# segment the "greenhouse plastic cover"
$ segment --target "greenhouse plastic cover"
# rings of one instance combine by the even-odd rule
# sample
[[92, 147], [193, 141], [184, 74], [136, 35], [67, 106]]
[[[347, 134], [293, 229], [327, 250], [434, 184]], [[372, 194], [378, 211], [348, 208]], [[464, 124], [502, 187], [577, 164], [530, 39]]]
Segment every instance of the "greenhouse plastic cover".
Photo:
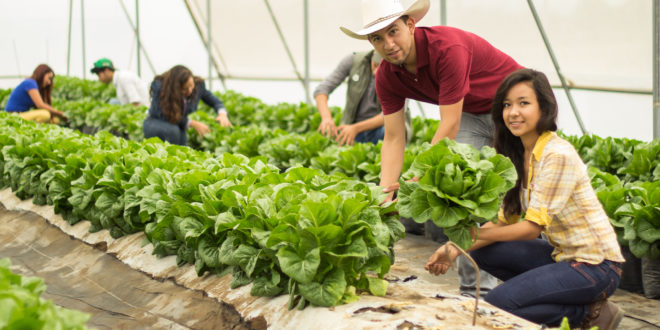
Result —
[[[652, 18], [650, 1], [622, 0], [536, 0], [534, 4], [566, 79], [577, 85], [650, 90], [652, 81]], [[297, 77], [269, 13], [266, 1], [270, 6], [293, 56], [298, 72], [304, 76], [304, 0], [243, 0], [239, 1], [211, 1], [211, 32], [215, 61], [220, 64], [220, 73], [230, 77], [290, 78]], [[447, 24], [475, 33], [512, 57], [522, 65], [546, 72], [553, 83], [558, 85], [559, 81], [527, 2], [522, 0], [462, 0], [447, 2]], [[368, 41], [353, 39], [340, 32], [339, 25], [355, 29], [362, 26], [360, 0], [336, 0], [332, 1], [310, 0], [308, 4], [310, 74], [311, 78], [322, 78], [330, 72], [342, 57], [351, 52], [371, 49]], [[206, 41], [207, 0], [186, 0], [192, 14]], [[417, 26], [432, 26], [440, 24], [440, 0], [431, 0], [430, 10]], [[413, 0], [401, 0], [405, 8], [411, 4]]]
[[[119, 69], [140, 73], [145, 84], [177, 63], [185, 65], [200, 77], [217, 76], [209, 68], [209, 58], [205, 48], [207, 20], [207, 0], [150, 0], [88, 1], [38, 0], [18, 1], [0, 0], [0, 45], [0, 88], [13, 88], [40, 63], [49, 63], [57, 75], [67, 75], [95, 79], [89, 71], [93, 62], [102, 57], [109, 57]], [[207, 85], [214, 91], [231, 89], [260, 99], [267, 103], [308, 101], [316, 84], [330, 73], [342, 58], [351, 52], [372, 49], [367, 41], [351, 39], [339, 30], [340, 25], [355, 29], [362, 27], [360, 0], [308, 0], [310, 90], [306, 92], [300, 80], [305, 74], [304, 23], [304, 0], [210, 0], [214, 60], [221, 74], [229, 78], [221, 85], [216, 78]], [[642, 91], [646, 94], [584, 91], [574, 89], [571, 93], [587, 131], [598, 135], [651, 140], [653, 135], [652, 86], [652, 1], [630, 0], [532, 0], [564, 75], [573, 86], [609, 88]], [[560, 83], [527, 2], [523, 0], [446, 0], [447, 24], [479, 35], [523, 65], [545, 72], [556, 87]], [[569, 134], [583, 133], [563, 91], [555, 90], [560, 112], [558, 122], [560, 129]], [[441, 0], [431, 0], [430, 10], [418, 26], [440, 25]], [[437, 105], [411, 103], [411, 113], [439, 119]], [[329, 105], [344, 107], [346, 86], [342, 83], [329, 100]], [[269, 4], [295, 61], [296, 73], [268, 10]], [[136, 36], [132, 28], [138, 11], [141, 46], [141, 70], [136, 55]], [[405, 8], [414, 0], [401, 0]], [[69, 38], [69, 18], [71, 16], [71, 33]]]

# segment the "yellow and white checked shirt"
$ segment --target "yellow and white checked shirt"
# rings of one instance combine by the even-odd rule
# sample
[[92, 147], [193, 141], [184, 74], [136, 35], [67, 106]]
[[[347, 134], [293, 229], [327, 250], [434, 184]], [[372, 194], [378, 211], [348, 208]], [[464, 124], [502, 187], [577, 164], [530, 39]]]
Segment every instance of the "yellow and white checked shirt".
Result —
[[[556, 262], [567, 261], [576, 261], [599, 265], [604, 259], [616, 262], [624, 262], [616, 235], [591, 185], [585, 165], [571, 144], [557, 136], [554, 132], [549, 131], [542, 134], [537, 141], [533, 151], [527, 185], [527, 201], [523, 201], [522, 205], [526, 220], [539, 224], [548, 237], [550, 244], [555, 247], [552, 256]], [[518, 221], [516, 219], [506, 220], [501, 208], [498, 218], [506, 223]]]

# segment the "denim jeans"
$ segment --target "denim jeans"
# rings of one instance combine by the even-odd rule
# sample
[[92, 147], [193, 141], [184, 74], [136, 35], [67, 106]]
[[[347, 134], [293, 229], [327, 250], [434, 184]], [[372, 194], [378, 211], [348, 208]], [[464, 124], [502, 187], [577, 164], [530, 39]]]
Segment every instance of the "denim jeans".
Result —
[[354, 142], [379, 144], [378, 143], [378, 142], [384, 139], [384, 126], [382, 126], [372, 130], [364, 131], [357, 134]]
[[484, 114], [474, 114], [463, 112], [461, 116], [460, 128], [455, 139], [457, 142], [470, 144], [479, 149], [484, 146], [492, 146], [492, 140], [494, 133], [494, 125], [490, 113]]
[[564, 316], [568, 317], [569, 323], [573, 326], [579, 325], [589, 312], [588, 304], [609, 297], [617, 288], [621, 272], [620, 263], [606, 260], [597, 265], [574, 261], [556, 262], [552, 259], [551, 254], [554, 248], [545, 240], [537, 239], [525, 241], [499, 242], [472, 252], [471, 255], [480, 267], [505, 282], [492, 290], [486, 295], [485, 300], [495, 306], [533, 322], [550, 326], [558, 326]]
[[163, 141], [173, 144], [186, 146], [187, 142], [187, 132], [178, 125], [170, 123], [166, 121], [149, 117], [147, 117], [143, 123], [143, 131], [145, 138], [158, 137]]

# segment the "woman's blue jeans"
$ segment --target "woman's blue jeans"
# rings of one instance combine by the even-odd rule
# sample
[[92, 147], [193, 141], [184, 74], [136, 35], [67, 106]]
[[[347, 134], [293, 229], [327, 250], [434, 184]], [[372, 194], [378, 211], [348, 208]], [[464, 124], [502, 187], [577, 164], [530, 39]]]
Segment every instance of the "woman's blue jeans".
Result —
[[525, 241], [499, 242], [469, 253], [481, 268], [505, 282], [488, 292], [484, 300], [504, 310], [533, 322], [550, 326], [558, 326], [564, 316], [568, 317], [569, 323], [573, 326], [579, 325], [589, 312], [588, 305], [592, 302], [606, 298], [613, 294], [618, 286], [621, 272], [620, 263], [605, 260], [599, 266], [577, 261], [555, 262], [550, 255], [554, 248], [545, 240], [538, 239]]

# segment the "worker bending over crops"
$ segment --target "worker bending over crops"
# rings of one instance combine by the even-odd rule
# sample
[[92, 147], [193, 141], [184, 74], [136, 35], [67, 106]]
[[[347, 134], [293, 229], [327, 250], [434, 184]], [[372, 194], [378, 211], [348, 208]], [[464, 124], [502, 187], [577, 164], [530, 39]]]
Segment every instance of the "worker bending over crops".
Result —
[[60, 111], [52, 107], [52, 100], [51, 95], [53, 86], [54, 72], [47, 64], [39, 64], [33, 72], [32, 76], [22, 81], [16, 88], [12, 90], [5, 108], [7, 112], [15, 113], [24, 119], [40, 123], [58, 123], [60, 118], [66, 120], [66, 116]]
[[[380, 104], [376, 94], [375, 81], [375, 76], [382, 58], [378, 53], [371, 51], [352, 53], [344, 57], [332, 73], [321, 82], [314, 92], [315, 101], [322, 119], [318, 131], [327, 136], [335, 138], [337, 143], [351, 145], [355, 142], [367, 143], [367, 142], [376, 144], [384, 138], [384, 121]], [[328, 96], [348, 77], [347, 86], [346, 102], [341, 119], [341, 125], [337, 127], [328, 106]], [[406, 124], [407, 142], [412, 136], [412, 127], [409, 112], [406, 116]]]
[[[522, 66], [477, 35], [447, 26], [416, 27], [416, 23], [428, 12], [430, 0], [418, 0], [405, 11], [398, 0], [363, 0], [362, 5], [363, 29], [354, 32], [342, 26], [341, 31], [354, 38], [368, 40], [385, 61], [380, 65], [376, 79], [376, 87], [384, 115], [385, 133], [381, 154], [381, 178], [380, 183], [391, 196], [399, 186], [398, 182], [404, 158], [405, 140], [405, 99], [409, 98], [439, 105], [441, 122], [431, 143], [435, 143], [447, 137], [463, 143], [468, 143], [479, 149], [492, 143], [493, 129], [489, 115], [492, 99], [499, 84], [504, 77]], [[476, 289], [476, 271], [462, 256], [459, 260], [460, 294], [474, 296]], [[424, 230], [427, 237], [439, 242], [448, 240], [441, 230], [431, 221], [426, 221]], [[484, 272], [481, 277], [484, 294], [498, 283], [496, 279]]]
[[[529, 69], [522, 69], [509, 75], [498, 89], [493, 102], [492, 118], [495, 128], [494, 144], [497, 152], [509, 157], [514, 164], [518, 175], [516, 186], [506, 193], [496, 224], [489, 222], [472, 233], [474, 244], [469, 250], [479, 266], [504, 282], [489, 293], [485, 298], [489, 303], [534, 322], [554, 326], [558, 326], [565, 315], [572, 326], [597, 327], [601, 329], [614, 329], [621, 320], [623, 313], [616, 305], [606, 299], [617, 289], [621, 273], [622, 256], [615, 232], [592, 187], [585, 165], [571, 144], [556, 135], [557, 103], [550, 84], [543, 73]], [[433, 274], [444, 274], [459, 252], [454, 246], [442, 246], [427, 260], [426, 269]], [[548, 240], [538, 238], [541, 231], [547, 235]]]
[[222, 101], [205, 88], [204, 80], [194, 75], [189, 69], [181, 65], [176, 65], [166, 72], [155, 77], [151, 85], [151, 105], [148, 111], [148, 115], [143, 124], [144, 138], [157, 137], [164, 141], [179, 145], [187, 145], [187, 129], [192, 126], [200, 136], [209, 132], [209, 127], [201, 122], [189, 119], [188, 115], [196, 111], [200, 100], [216, 110], [217, 114], [215, 120], [225, 127], [231, 127], [232, 125], [228, 118], [226, 110]]
[[149, 94], [145, 83], [133, 72], [122, 70], [117, 70], [109, 59], [105, 58], [101, 58], [93, 64], [92, 73], [97, 75], [99, 80], [104, 84], [108, 84], [112, 82], [115, 88], [117, 96], [116, 102], [120, 104], [132, 104], [136, 106], [143, 105], [149, 107]]

